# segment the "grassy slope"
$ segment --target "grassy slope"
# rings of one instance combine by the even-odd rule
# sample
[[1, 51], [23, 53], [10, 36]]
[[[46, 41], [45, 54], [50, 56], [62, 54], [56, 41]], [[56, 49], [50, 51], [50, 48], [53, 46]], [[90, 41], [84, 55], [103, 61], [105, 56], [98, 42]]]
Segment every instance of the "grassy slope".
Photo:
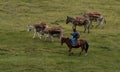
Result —
[[[102, 1], [102, 0], [98, 2], [97, 0], [75, 0], [77, 1], [71, 0], [20, 0], [1, 0], [0, 3], [0, 72], [107, 72], [119, 72], [120, 70], [120, 57], [119, 59], [120, 53], [120, 46], [119, 48], [120, 42], [120, 24], [119, 26], [120, 20], [120, 9], [119, 11], [120, 5], [120, 1], [118, 0], [106, 0]], [[52, 42], [48, 41], [46, 43], [43, 39], [39, 40], [38, 38], [34, 39], [32, 39], [33, 32], [27, 32], [27, 27], [26, 29], [27, 24], [32, 24], [43, 21], [50, 25], [54, 25], [58, 20], [59, 25], [63, 26], [65, 29], [65, 36], [69, 36], [70, 37], [69, 33], [72, 31], [71, 28], [72, 25], [66, 25], [65, 23], [65, 19], [67, 15], [70, 16], [80, 16], [82, 12], [87, 11], [92, 11], [94, 10], [100, 12], [104, 15], [107, 21], [107, 24], [103, 25], [106, 27], [103, 29], [91, 29], [91, 33], [90, 34], [80, 32], [82, 31], [83, 31], [83, 27], [77, 27], [81, 34], [81, 38], [88, 40], [90, 47], [89, 51], [87, 58], [83, 55], [78, 57], [79, 49], [73, 49], [74, 54], [73, 56], [69, 56], [67, 55], [67, 51], [68, 49], [66, 45], [60, 46], [60, 43], [57, 38], [55, 38], [55, 42], [50, 43]], [[95, 22], [94, 25], [96, 25]]]

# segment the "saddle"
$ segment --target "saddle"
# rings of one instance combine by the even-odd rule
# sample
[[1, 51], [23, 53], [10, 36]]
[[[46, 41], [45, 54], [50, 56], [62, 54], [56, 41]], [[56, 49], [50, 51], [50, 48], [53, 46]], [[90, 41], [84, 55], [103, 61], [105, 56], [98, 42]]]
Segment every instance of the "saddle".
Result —
[[100, 16], [101, 14], [97, 12], [94, 11], [92, 12], [87, 13], [90, 15], [95, 15]]
[[88, 13], [88, 14], [91, 19], [95, 19], [100, 17], [102, 15], [100, 13], [96, 12], [92, 12]]
[[74, 47], [80, 46], [80, 41], [78, 39], [73, 46], [72, 44], [73, 48]]
[[76, 17], [75, 20], [75, 24], [78, 25], [83, 25], [86, 19], [87, 18], [81, 17]]

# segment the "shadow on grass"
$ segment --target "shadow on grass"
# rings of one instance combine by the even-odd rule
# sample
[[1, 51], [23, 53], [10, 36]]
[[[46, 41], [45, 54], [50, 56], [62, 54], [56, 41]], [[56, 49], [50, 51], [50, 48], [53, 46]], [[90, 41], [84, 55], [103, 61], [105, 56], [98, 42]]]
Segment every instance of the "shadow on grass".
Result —
[[101, 46], [100, 48], [108, 51], [112, 51], [109, 47], [105, 46]]

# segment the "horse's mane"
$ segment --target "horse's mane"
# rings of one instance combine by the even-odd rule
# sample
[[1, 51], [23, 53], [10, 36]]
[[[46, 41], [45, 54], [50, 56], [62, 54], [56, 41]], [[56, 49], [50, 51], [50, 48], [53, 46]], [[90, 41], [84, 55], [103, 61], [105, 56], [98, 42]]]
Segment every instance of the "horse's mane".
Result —
[[62, 37], [62, 38], [67, 40], [68, 42], [68, 40], [71, 41], [71, 39], [67, 37]]

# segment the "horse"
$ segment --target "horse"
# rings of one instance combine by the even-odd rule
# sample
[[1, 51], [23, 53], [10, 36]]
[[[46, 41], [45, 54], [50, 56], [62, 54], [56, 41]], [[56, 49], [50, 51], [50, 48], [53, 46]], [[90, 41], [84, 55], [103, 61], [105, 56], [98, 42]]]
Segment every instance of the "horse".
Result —
[[98, 23], [99, 24], [95, 26], [96, 29], [99, 25], [103, 25], [103, 23], [106, 24], [106, 21], [103, 15], [97, 12], [93, 12], [95, 11], [91, 12], [87, 12], [89, 13], [83, 12], [83, 15], [84, 17], [89, 19], [91, 24], [92, 24], [93, 21]]
[[61, 39], [61, 45], [63, 45], [63, 43], [66, 43], [69, 48], [68, 53], [69, 51], [69, 56], [74, 53], [70, 52], [72, 51], [72, 48], [80, 48], [81, 46], [81, 50], [80, 55], [82, 54], [83, 50], [87, 53], [85, 55], [86, 57], [89, 46], [88, 42], [86, 40], [80, 39], [76, 41], [76, 45], [74, 46], [72, 46], [72, 44], [71, 39], [63, 37]]
[[76, 19], [72, 17], [67, 16], [66, 20], [66, 24], [70, 23], [70, 21], [73, 25], [72, 28], [75, 29], [76, 29], [76, 26], [84, 26], [84, 34], [87, 28], [88, 30], [88, 34], [90, 32], [89, 29], [90, 25], [90, 21], [86, 18], [85, 17], [83, 18], [84, 17], [79, 17], [79, 19]]
[[28, 30], [28, 32], [32, 30], [34, 30], [34, 34], [33, 37], [34, 39], [37, 33], [39, 37], [41, 40], [42, 34], [40, 34], [40, 31], [46, 28], [46, 23], [40, 22], [42, 23], [38, 23], [33, 25], [29, 25], [27, 26]]

